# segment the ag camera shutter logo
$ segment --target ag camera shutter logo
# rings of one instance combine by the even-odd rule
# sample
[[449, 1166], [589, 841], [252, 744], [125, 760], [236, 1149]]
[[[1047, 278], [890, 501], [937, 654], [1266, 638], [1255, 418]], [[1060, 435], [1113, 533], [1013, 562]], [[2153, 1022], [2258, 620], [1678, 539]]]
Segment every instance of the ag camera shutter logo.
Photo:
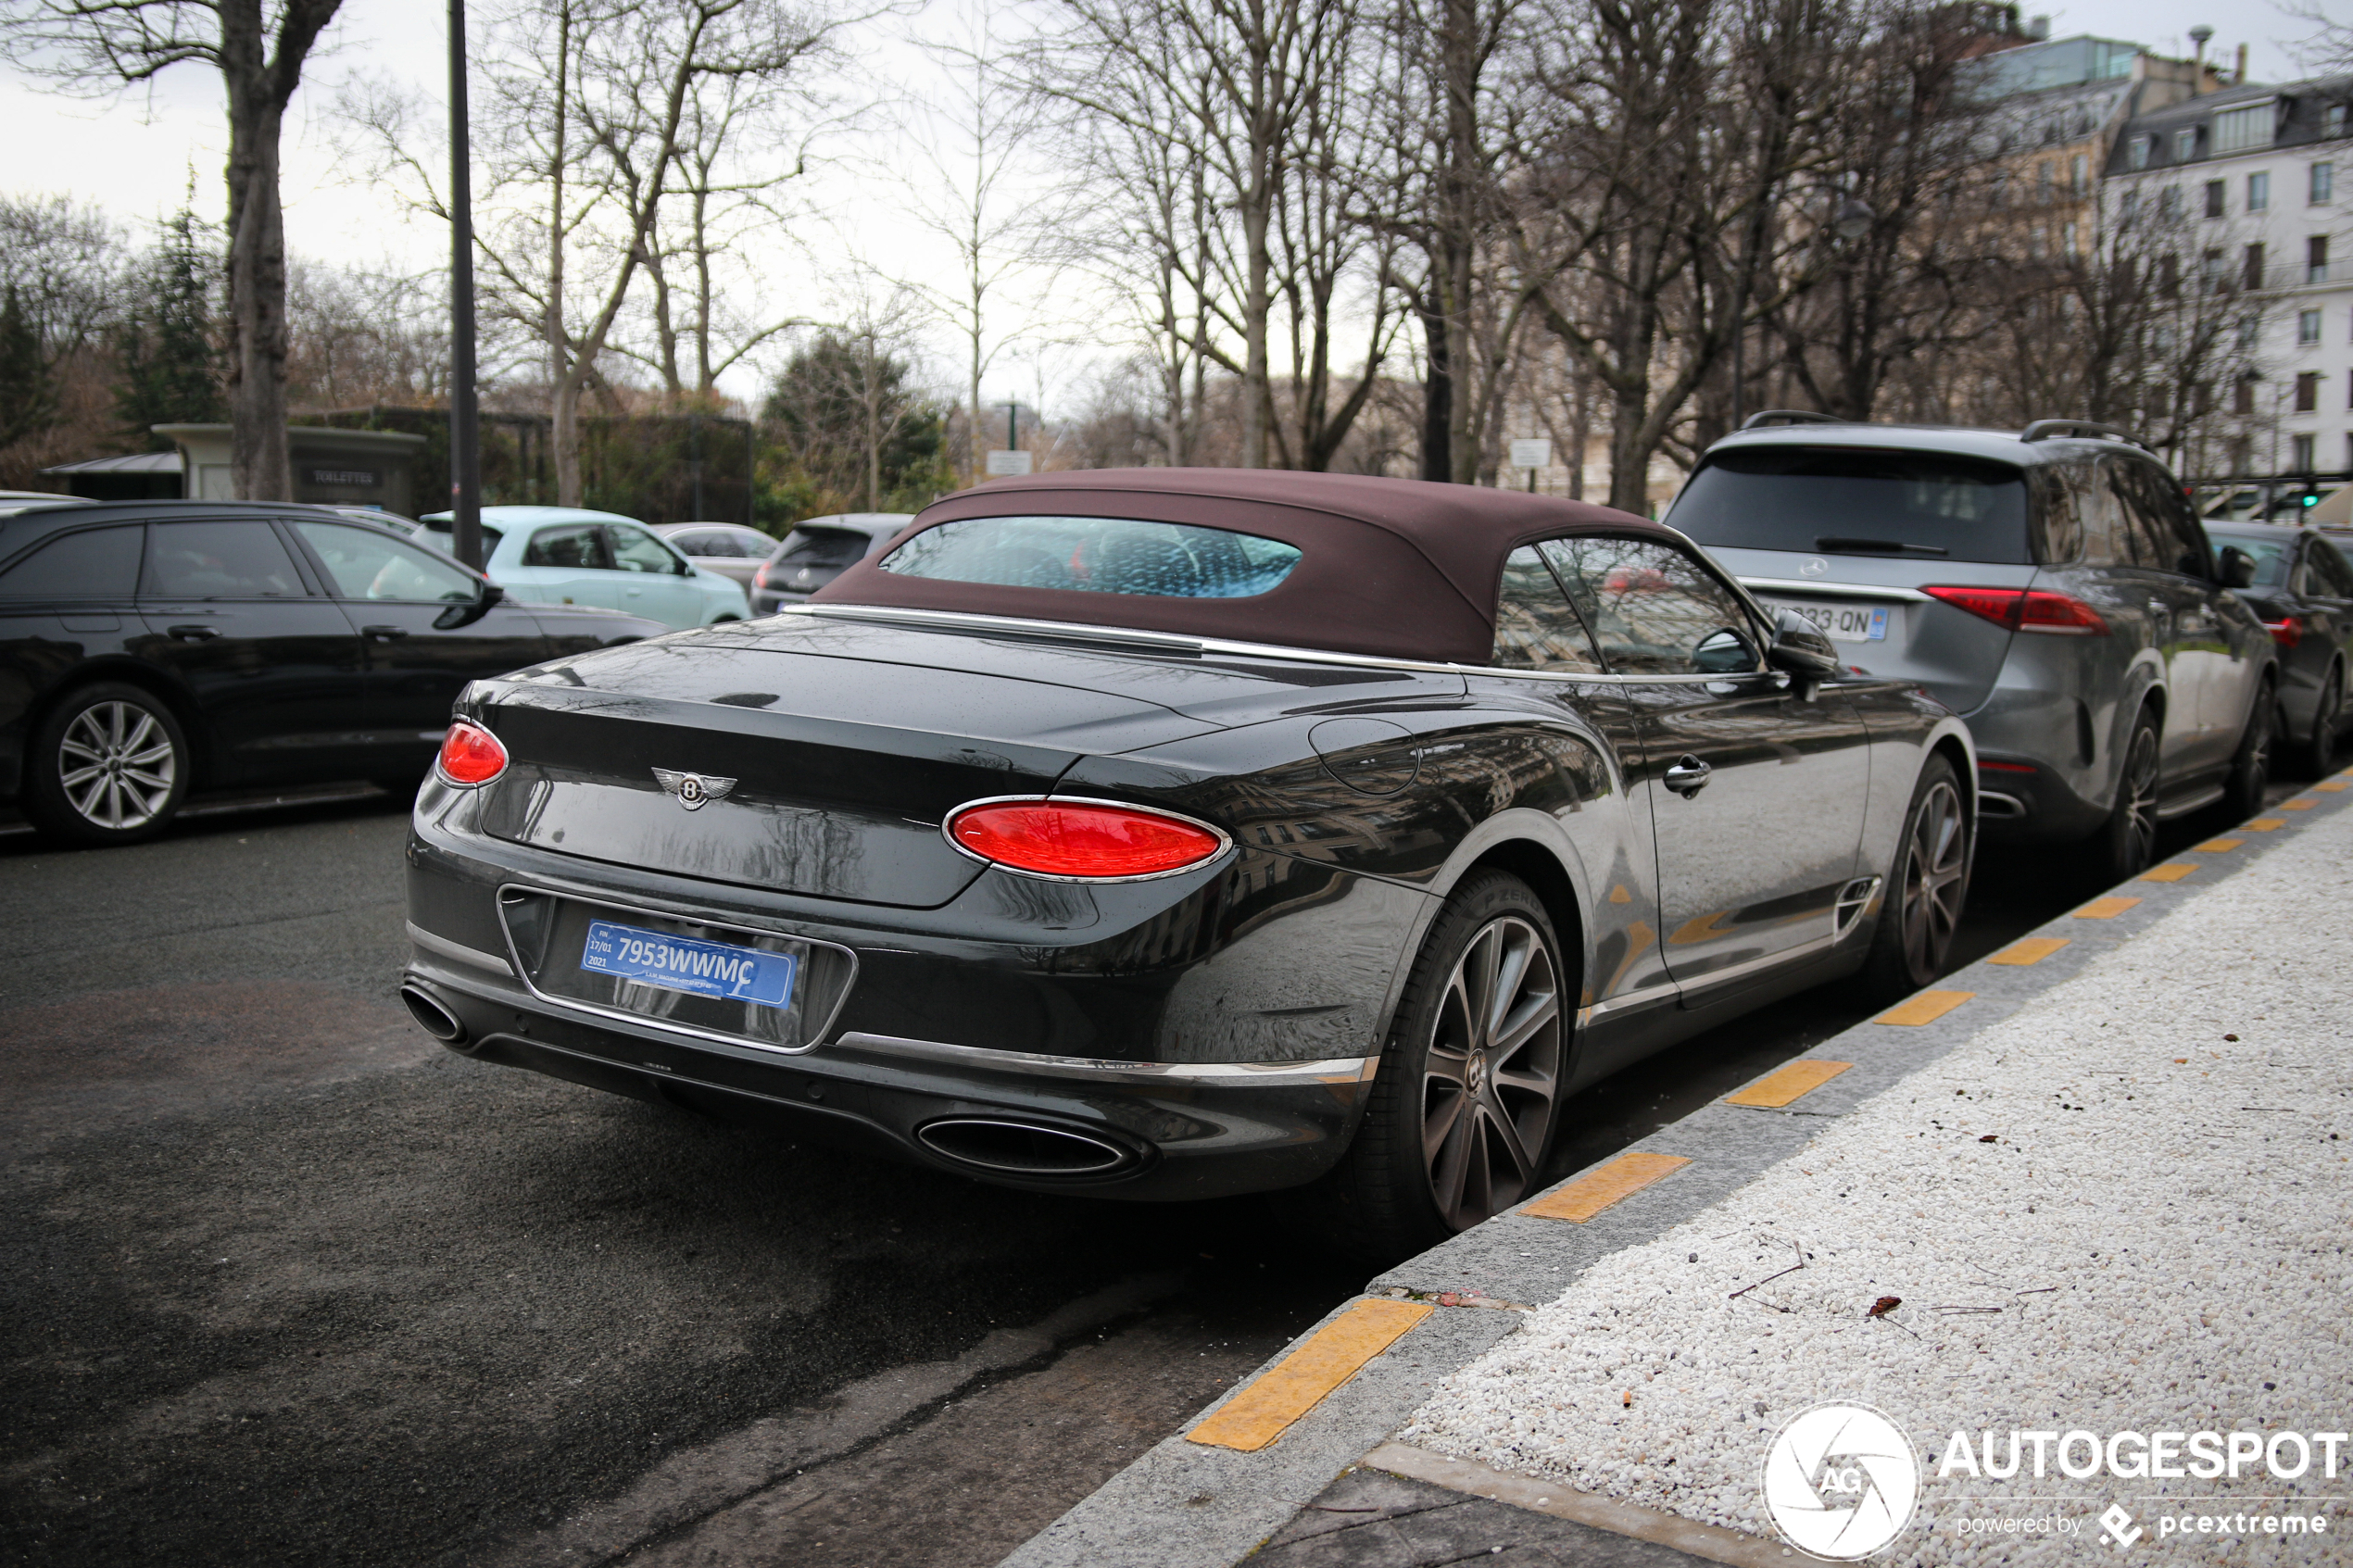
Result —
[[1882, 1549], [1900, 1535], [1911, 1519], [1919, 1488], [1920, 1468], [1910, 1440], [1882, 1413], [1868, 1406], [1833, 1400], [1805, 1411], [1783, 1425], [1768, 1447], [1763, 1475], [1764, 1501], [1776, 1527], [1792, 1546], [1817, 1559], [1856, 1561]]

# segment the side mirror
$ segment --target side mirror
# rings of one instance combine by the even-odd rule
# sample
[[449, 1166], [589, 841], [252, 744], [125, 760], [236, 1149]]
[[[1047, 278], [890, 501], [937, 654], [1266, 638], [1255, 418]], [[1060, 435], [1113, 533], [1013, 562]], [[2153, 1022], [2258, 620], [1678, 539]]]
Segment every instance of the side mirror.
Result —
[[484, 580], [476, 597], [471, 601], [450, 605], [434, 618], [434, 626], [444, 631], [459, 629], [482, 620], [492, 608], [505, 600], [507, 596], [502, 586]]
[[1842, 666], [1831, 641], [1812, 621], [1793, 611], [1782, 610], [1779, 616], [1772, 643], [1766, 657], [1772, 667], [1803, 681], [1821, 681], [1834, 676]]
[[1727, 627], [1712, 632], [1695, 646], [1692, 660], [1693, 668], [1698, 673], [1729, 674], [1755, 671], [1758, 667], [1757, 655], [1748, 637], [1736, 629]]
[[2234, 589], [2245, 588], [2252, 585], [2256, 575], [2256, 562], [2250, 555], [2233, 546], [2225, 546], [2221, 548], [2218, 558], [2218, 573], [2224, 586]]

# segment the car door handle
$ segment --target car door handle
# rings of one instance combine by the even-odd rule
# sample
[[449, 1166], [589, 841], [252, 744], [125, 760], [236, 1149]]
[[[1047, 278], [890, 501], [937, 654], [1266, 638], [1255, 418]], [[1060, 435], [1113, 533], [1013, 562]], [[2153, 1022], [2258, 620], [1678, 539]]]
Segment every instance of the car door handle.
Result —
[[1694, 756], [1685, 755], [1667, 770], [1664, 781], [1666, 788], [1689, 799], [1707, 784], [1712, 772], [1711, 766]]
[[361, 630], [363, 636], [371, 640], [394, 641], [407, 637], [409, 633], [408, 628], [396, 625], [375, 624], [363, 626]]
[[221, 634], [218, 627], [202, 624], [176, 624], [166, 627], [167, 634], [175, 640], [200, 641], [214, 639]]

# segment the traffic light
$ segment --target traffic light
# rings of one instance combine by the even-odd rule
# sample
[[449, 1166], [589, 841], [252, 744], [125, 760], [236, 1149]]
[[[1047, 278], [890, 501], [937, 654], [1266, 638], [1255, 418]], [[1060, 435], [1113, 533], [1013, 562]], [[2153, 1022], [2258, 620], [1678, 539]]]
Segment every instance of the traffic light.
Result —
[[2309, 508], [2316, 506], [2321, 498], [2316, 488], [2309, 486], [2300, 497], [2300, 503], [2303, 508]]

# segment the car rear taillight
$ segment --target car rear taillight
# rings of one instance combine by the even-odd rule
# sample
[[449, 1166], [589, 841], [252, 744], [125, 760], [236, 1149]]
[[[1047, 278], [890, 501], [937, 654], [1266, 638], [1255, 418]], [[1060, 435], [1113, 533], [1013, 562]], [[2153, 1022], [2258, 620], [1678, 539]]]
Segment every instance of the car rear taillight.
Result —
[[2038, 771], [2034, 765], [1983, 759], [1980, 759], [1976, 766], [1982, 771], [2022, 774], [2032, 774]]
[[1923, 585], [1920, 591], [1941, 601], [2009, 630], [2061, 634], [2105, 635], [2108, 629], [2104, 620], [2088, 605], [2067, 595], [2045, 591], [1957, 585]]
[[497, 737], [485, 729], [468, 721], [453, 721], [445, 735], [437, 762], [438, 770], [447, 782], [469, 787], [485, 784], [501, 774], [509, 762], [508, 753]]
[[2264, 623], [2277, 646], [2284, 649], [2294, 649], [2300, 641], [2303, 628], [2296, 616], [2287, 616], [2278, 621]]
[[981, 859], [1030, 874], [1076, 879], [1126, 879], [1167, 874], [1202, 863], [1221, 853], [1229, 840], [1213, 829], [1163, 813], [1107, 802], [1040, 799], [977, 802], [950, 813], [945, 827], [950, 842]]
[[755, 571], [753, 582], [754, 587], [764, 590], [769, 587], [769, 563], [763, 562]]

